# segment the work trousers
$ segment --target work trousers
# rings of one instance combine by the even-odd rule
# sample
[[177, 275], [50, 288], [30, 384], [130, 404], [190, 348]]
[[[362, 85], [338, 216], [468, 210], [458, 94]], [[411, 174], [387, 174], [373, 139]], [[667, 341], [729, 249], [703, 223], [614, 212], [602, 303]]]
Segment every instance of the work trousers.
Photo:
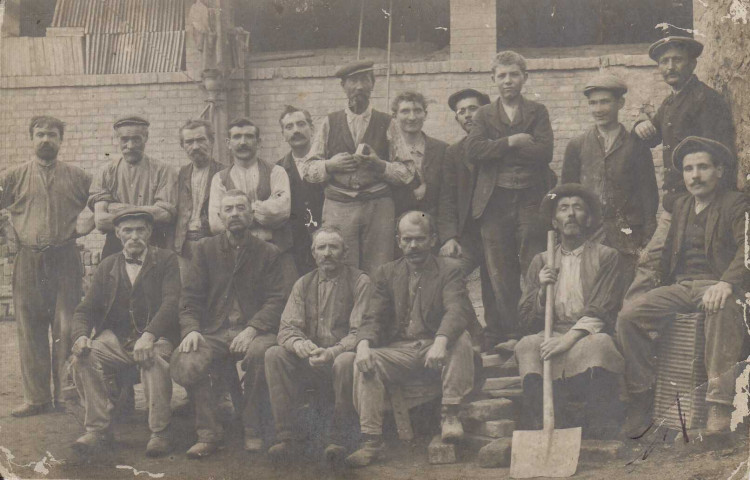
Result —
[[199, 352], [182, 352], [176, 350], [171, 361], [173, 370], [189, 372], [206, 372], [196, 378], [173, 378], [179, 384], [184, 387], [195, 401], [196, 427], [199, 442], [212, 443], [223, 441], [224, 429], [217, 416], [217, 407], [212, 385], [212, 377], [217, 378], [229, 368], [233, 368], [237, 361], [242, 360], [242, 366], [245, 371], [243, 382], [244, 391], [241, 415], [246, 437], [259, 437], [261, 432], [263, 405], [268, 403], [268, 393], [265, 375], [264, 359], [266, 350], [276, 344], [276, 335], [271, 333], [259, 333], [252, 341], [248, 352], [242, 358], [231, 354], [229, 347], [233, 339], [241, 332], [243, 328], [221, 329], [213, 334], [203, 334], [204, 341], [198, 346]]
[[645, 248], [643, 253], [637, 262], [635, 269], [634, 277], [628, 289], [624, 298], [624, 302], [631, 302], [641, 295], [653, 289], [658, 285], [657, 272], [663, 249], [665, 245], [671, 222], [671, 213], [664, 211], [659, 217], [656, 230]]
[[[697, 312], [705, 290], [718, 282], [710, 280], [694, 280], [657, 288], [640, 296], [625, 306], [618, 316], [616, 328], [616, 336], [625, 360], [625, 378], [630, 393], [641, 393], [651, 388], [655, 380], [655, 361], [654, 342], [648, 333], [661, 331], [674, 320], [675, 314]], [[741, 356], [744, 339], [747, 334], [742, 315], [742, 307], [738, 304], [736, 295], [731, 295], [726, 301], [725, 307], [717, 313], [706, 316], [704, 325], [705, 335], [705, 365], [708, 376], [706, 401], [731, 405], [734, 395], [735, 367]]]
[[[73, 242], [59, 247], [50, 247], [42, 252], [22, 245], [16, 255], [12, 281], [13, 295], [25, 403], [32, 405], [39, 405], [62, 399], [62, 389], [66, 384], [67, 373], [64, 366], [71, 349], [71, 325], [74, 311], [81, 299], [83, 268], [77, 246]], [[52, 328], [52, 349], [50, 355], [49, 332]], [[50, 392], [50, 375], [53, 381], [53, 393]]]
[[173, 349], [172, 344], [163, 337], [154, 342], [154, 363], [148, 367], [139, 367], [133, 359], [133, 353], [124, 350], [115, 334], [110, 330], [104, 330], [92, 340], [91, 352], [85, 356], [74, 356], [71, 365], [74, 380], [85, 410], [84, 426], [87, 432], [101, 432], [109, 428], [114, 407], [106, 381], [122, 370], [138, 368], [148, 407], [148, 425], [152, 433], [165, 435], [171, 419], [171, 409], [172, 383], [169, 372], [169, 359]]
[[465, 331], [449, 348], [445, 366], [440, 373], [426, 368], [424, 364], [426, 355], [434, 340], [399, 341], [382, 348], [371, 349], [375, 369], [374, 373], [364, 374], [354, 365], [354, 385], [353, 398], [355, 407], [359, 415], [362, 434], [378, 435], [382, 434], [382, 425], [386, 402], [386, 384], [401, 384], [420, 377], [438, 378], [438, 374], [442, 379], [442, 405], [460, 405], [463, 398], [472, 391], [474, 380], [474, 372], [473, 351], [469, 334]]
[[[470, 275], [475, 269], [479, 267], [482, 302], [484, 311], [485, 325], [498, 325], [499, 315], [488, 266], [485, 260], [481, 236], [478, 225], [470, 220], [473, 225], [467, 226], [459, 241], [462, 248], [462, 254], [458, 259], [464, 276]], [[481, 325], [473, 325], [468, 328], [474, 343], [480, 342], [488, 348], [493, 347], [498, 343], [499, 339], [497, 335], [493, 334], [485, 338], [485, 333], [482, 332]]]
[[348, 264], [371, 274], [380, 266], [393, 260], [395, 245], [395, 209], [392, 197], [387, 196], [368, 200], [341, 202], [329, 198], [325, 198], [322, 215], [323, 225], [335, 226], [341, 230], [348, 249], [345, 260]]
[[[271, 405], [275, 423], [277, 441], [301, 440], [301, 435], [297, 415], [306, 389], [312, 387], [321, 399], [329, 403], [332, 398], [334, 407], [330, 435], [330, 442], [343, 445], [346, 434], [342, 429], [354, 415], [352, 400], [353, 368], [354, 354], [345, 352], [337, 356], [332, 365], [318, 366], [314, 367], [309, 364], [309, 358], [302, 359], [277, 344], [266, 351], [265, 360], [266, 377], [268, 381]], [[315, 425], [323, 430], [328, 421], [321, 421]], [[323, 431], [317, 433], [323, 435]]]
[[483, 251], [494, 296], [498, 315], [496, 319], [488, 318], [485, 333], [486, 339], [498, 342], [520, 337], [518, 330], [518, 305], [521, 295], [520, 281], [534, 256], [546, 248], [546, 234], [547, 222], [540, 217], [539, 208], [544, 192], [535, 187], [517, 190], [495, 187], [482, 216], [478, 219], [483, 246]]

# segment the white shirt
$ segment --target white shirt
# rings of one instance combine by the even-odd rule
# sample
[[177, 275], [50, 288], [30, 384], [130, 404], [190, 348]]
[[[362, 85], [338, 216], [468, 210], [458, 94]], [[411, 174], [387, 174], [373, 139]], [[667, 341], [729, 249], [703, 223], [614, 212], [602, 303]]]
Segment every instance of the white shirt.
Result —
[[[126, 272], [130, 281], [131, 285], [134, 285], [137, 278], [142, 268], [142, 264], [145, 260], [148, 249], [145, 249], [142, 253], [137, 259], [141, 261], [140, 265], [133, 263], [126, 263], [125, 266]], [[126, 259], [129, 258], [123, 251]]]
[[201, 168], [199, 168], [194, 164], [191, 176], [192, 208], [192, 212], [190, 220], [188, 224], [188, 230], [201, 230], [201, 225], [200, 212], [202, 203], [205, 196], [205, 190], [208, 188], [207, 181], [209, 166], [207, 165]]

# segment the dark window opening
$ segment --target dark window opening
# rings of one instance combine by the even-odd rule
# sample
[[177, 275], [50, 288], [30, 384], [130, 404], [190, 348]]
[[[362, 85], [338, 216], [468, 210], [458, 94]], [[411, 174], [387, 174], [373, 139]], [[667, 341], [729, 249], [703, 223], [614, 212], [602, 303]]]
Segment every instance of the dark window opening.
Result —
[[[244, 28], [250, 32], [253, 52], [302, 50], [357, 46], [361, 5], [363, 0], [262, 0], [238, 3], [235, 18], [236, 25]], [[392, 42], [416, 42], [433, 44], [436, 51], [449, 44], [449, 0], [393, 0]], [[389, 0], [364, 0], [364, 17], [362, 33], [362, 47], [386, 48], [387, 42]]]
[[[497, 0], [497, 21], [498, 49], [518, 47], [561, 47], [587, 45], [650, 43], [664, 37], [663, 31], [655, 28], [656, 24], [665, 23], [684, 29], [692, 29], [692, 2], [688, 0]], [[672, 29], [671, 34], [689, 34], [684, 31]]]
[[56, 0], [24, 0], [20, 2], [20, 36], [25, 37], [44, 37], [46, 34], [46, 29], [51, 25], [54, 13]]

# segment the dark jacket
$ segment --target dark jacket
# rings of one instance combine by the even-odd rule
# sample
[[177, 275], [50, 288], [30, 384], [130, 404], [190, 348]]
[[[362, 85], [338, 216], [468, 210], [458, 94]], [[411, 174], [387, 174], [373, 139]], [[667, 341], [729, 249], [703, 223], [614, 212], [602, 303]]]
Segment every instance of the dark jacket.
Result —
[[[194, 163], [190, 163], [180, 168], [178, 175], [177, 212], [177, 216], [174, 234], [174, 244], [175, 250], [178, 254], [182, 251], [182, 247], [188, 230], [188, 225], [192, 215], [193, 203], [191, 179], [194, 167]], [[208, 166], [208, 177], [203, 200], [201, 203], [200, 216], [202, 228], [206, 236], [211, 236], [208, 215], [208, 208], [211, 183], [214, 175], [225, 168], [225, 166], [211, 159]]]
[[[549, 189], [550, 175], [549, 164], [552, 159], [553, 149], [553, 134], [547, 109], [542, 104], [523, 98], [517, 115], [511, 124], [499, 100], [479, 108], [473, 118], [474, 124], [466, 140], [466, 153], [477, 168], [477, 180], [472, 201], [472, 214], [475, 219], [481, 217], [497, 183], [498, 173], [502, 172], [503, 176], [509, 184], [506, 188], [536, 188], [539, 192], [539, 200]], [[528, 133], [534, 137], [534, 144], [524, 148], [509, 148], [508, 136], [518, 133]]]
[[[595, 126], [587, 132], [571, 140], [568, 144], [564, 156], [561, 179], [561, 183], [579, 183], [592, 188], [588, 183], [597, 182], [597, 178], [591, 178], [591, 169], [588, 165], [604, 162], [602, 193], [604, 198], [603, 219], [603, 226], [606, 239], [603, 243], [625, 254], [635, 254], [648, 243], [656, 228], [656, 216], [659, 200], [658, 190], [651, 151], [635, 134], [627, 132], [622, 128], [609, 153], [605, 154], [603, 146], [598, 137], [597, 127]], [[623, 229], [631, 229], [627, 234]]]
[[[144, 292], [145, 300], [148, 304], [147, 310], [154, 313], [145, 329], [157, 338], [165, 337], [176, 346], [179, 342], [178, 309], [181, 283], [177, 255], [170, 250], [149, 246], [144, 262], [134, 287], [140, 285], [139, 291]], [[93, 329], [98, 336], [107, 321], [115, 299], [121, 277], [120, 273], [124, 266], [125, 258], [122, 252], [108, 256], [103, 260], [97, 268], [85, 297], [76, 309], [72, 323], [71, 338], [73, 342], [82, 336], [90, 336]]]
[[[748, 276], [744, 261], [745, 235], [745, 215], [748, 210], [747, 197], [742, 193], [731, 191], [721, 191], [708, 207], [708, 213], [706, 221], [705, 254], [711, 269], [720, 279], [733, 285], [735, 294], [748, 290]], [[660, 269], [661, 285], [669, 285], [674, 281], [676, 269], [682, 253], [685, 249], [684, 241], [688, 217], [691, 209], [694, 209], [695, 201], [691, 194], [685, 193], [675, 201], [671, 224], [662, 255]]]
[[322, 184], [312, 184], [303, 180], [292, 155], [291, 151], [276, 163], [286, 170], [290, 182], [291, 204], [290, 222], [293, 242], [292, 251], [295, 259], [295, 263], [299, 274], [303, 275], [317, 267], [311, 255], [311, 233], [322, 224], [322, 212], [324, 196]]
[[437, 222], [440, 245], [453, 238], [460, 239], [467, 225], [467, 221], [471, 223], [471, 202], [476, 181], [476, 170], [472, 162], [468, 158], [465, 151], [466, 136], [458, 142], [447, 147], [441, 177], [441, 183]]
[[[410, 185], [394, 188], [394, 202], [396, 209], [396, 216], [410, 210], [419, 210], [431, 214], [433, 218], [437, 216], [441, 185], [441, 178], [447, 145], [445, 142], [431, 137], [423, 133], [425, 140], [425, 147], [421, 178], [416, 178]], [[425, 193], [421, 200], [417, 200], [413, 192], [422, 184], [426, 185]]]
[[[579, 317], [592, 317], [603, 321], [603, 333], [613, 333], [616, 319], [622, 300], [624, 287], [621, 273], [619, 253], [614, 249], [592, 241], [586, 241], [581, 256], [581, 282], [584, 306]], [[544, 329], [545, 304], [540, 304], [538, 296], [541, 286], [539, 280], [539, 273], [546, 264], [546, 252], [536, 254], [526, 273], [522, 297], [519, 303], [519, 314], [521, 327], [526, 334], [534, 334]], [[555, 332], [564, 333], [565, 328], [556, 317], [554, 328]], [[555, 256], [558, 268], [560, 263], [560, 247], [558, 243]]]
[[201, 239], [197, 244], [180, 300], [179, 320], [182, 337], [193, 331], [212, 333], [221, 328], [228, 315], [232, 290], [238, 291], [237, 298], [247, 326], [252, 326], [262, 332], [277, 333], [282, 311], [291, 286], [285, 284], [279, 259], [281, 254], [278, 248], [249, 234], [238, 253], [236, 262], [226, 232], [212, 237]]
[[[655, 138], [648, 141], [648, 146], [652, 148], [662, 143], [663, 147], [664, 182], [662, 188], [667, 192], [662, 201], [665, 209], [670, 212], [677, 197], [686, 190], [681, 173], [672, 167], [672, 151], [686, 136], [698, 136], [720, 141], [734, 152], [735, 130], [730, 110], [722, 95], [693, 76], [678, 94], [671, 93], [662, 103], [651, 121], [658, 132]], [[736, 172], [733, 168], [724, 175], [734, 187], [730, 189], [736, 189]]]
[[[427, 261], [426, 269], [421, 275], [421, 310], [425, 326], [434, 336], [445, 335], [451, 344], [463, 333], [475, 317], [475, 313], [468, 295], [463, 274], [457, 261], [447, 258], [431, 256]], [[393, 341], [398, 325], [403, 321], [407, 321], [410, 310], [409, 297], [409, 273], [406, 259], [402, 258], [378, 267], [373, 279], [374, 288], [367, 311], [363, 318], [357, 337], [357, 343], [362, 340], [369, 340], [371, 346], [387, 346]]]

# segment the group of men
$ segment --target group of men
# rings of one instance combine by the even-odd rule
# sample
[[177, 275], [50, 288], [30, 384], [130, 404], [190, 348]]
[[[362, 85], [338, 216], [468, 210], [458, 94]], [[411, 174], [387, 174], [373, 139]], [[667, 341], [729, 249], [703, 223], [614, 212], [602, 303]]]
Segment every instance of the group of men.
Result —
[[[229, 391], [244, 428], [244, 449], [259, 452], [266, 438], [276, 438], [267, 453], [275, 459], [294, 458], [306, 440], [297, 415], [311, 388], [330, 412], [324, 458], [357, 467], [370, 464], [382, 454], [387, 385], [425, 377], [442, 383], [441, 439], [456, 443], [464, 436], [458, 409], [474, 387], [474, 352], [513, 347], [523, 383], [522, 427], [541, 428], [542, 360], [551, 359], [558, 399], [580, 398], [586, 403], [585, 436], [607, 439], [617, 434], [622, 419], [613, 413], [622, 374], [630, 397], [625, 432], [635, 432], [647, 425], [654, 385], [653, 333], [664, 329], [676, 313], [705, 310], [709, 430], [728, 430], [734, 373], [747, 334], [738, 302], [748, 287], [742, 252], [746, 198], [735, 190], [732, 116], [720, 95], [692, 75], [703, 45], [689, 37], [667, 37], [648, 50], [672, 91], [656, 113], [629, 131], [618, 121], [628, 86], [614, 74], [596, 74], [583, 89], [595, 125], [566, 146], [560, 186], [552, 169], [553, 133], [547, 108], [521, 95], [528, 75], [524, 58], [511, 50], [498, 53], [491, 68], [499, 99], [473, 89], [459, 90], [447, 100], [466, 136], [450, 146], [423, 133], [428, 103], [422, 94], [405, 91], [394, 98], [391, 115], [373, 110], [370, 99], [375, 80], [372, 62], [354, 62], [336, 72], [349, 103], [314, 126], [309, 112], [288, 105], [278, 121], [291, 151], [275, 164], [259, 159], [261, 130], [246, 117], [231, 121], [226, 133], [233, 164], [225, 166], [212, 159], [216, 134], [208, 121], [193, 120], [180, 127], [180, 143], [190, 161], [177, 173], [145, 154], [149, 122], [140, 116], [121, 117], [114, 125], [122, 156], [107, 163], [93, 179], [80, 169], [57, 160], [65, 124], [47, 115], [32, 119], [29, 130], [37, 158], [4, 174], [0, 206], [8, 209], [19, 245], [13, 283], [25, 402], [11, 413], [18, 417], [40, 414], [60, 405], [67, 380], [66, 359], [85, 412], [85, 434], [74, 443], [76, 450], [89, 454], [112, 442], [114, 389], [127, 393], [141, 376], [148, 407], [148, 456], [170, 452], [172, 380], [187, 389], [198, 439], [186, 456], [199, 459], [215, 453], [224, 443], [221, 401]], [[101, 260], [82, 302], [82, 265], [75, 240], [96, 228], [107, 235]], [[486, 328], [480, 327], [466, 289], [465, 277], [479, 266]], [[657, 223], [659, 196], [650, 146], [664, 144], [664, 211]], [[547, 286], [554, 285], [554, 335], [546, 341], [541, 334]], [[554, 265], [547, 265], [543, 252], [550, 227], [559, 233]], [[360, 446], [350, 453], [347, 441], [359, 418]], [[274, 432], [264, 432], [268, 412], [273, 418]], [[239, 387], [237, 363], [245, 374]], [[52, 357], [47, 336], [52, 326]]]

